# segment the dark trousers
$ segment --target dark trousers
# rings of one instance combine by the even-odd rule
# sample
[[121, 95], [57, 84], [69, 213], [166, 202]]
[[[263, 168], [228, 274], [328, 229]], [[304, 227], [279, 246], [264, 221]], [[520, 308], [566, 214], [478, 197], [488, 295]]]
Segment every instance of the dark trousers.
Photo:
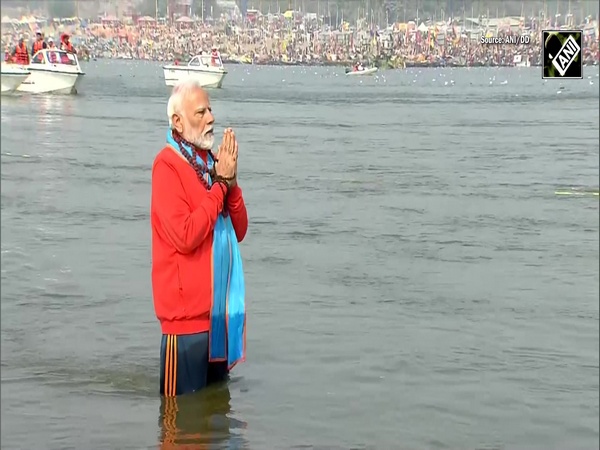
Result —
[[161, 340], [160, 369], [160, 394], [166, 396], [174, 396], [192, 393], [197, 391], [212, 383], [225, 380], [228, 374], [227, 362], [208, 363], [208, 349], [209, 339], [208, 332], [188, 335], [163, 335]]

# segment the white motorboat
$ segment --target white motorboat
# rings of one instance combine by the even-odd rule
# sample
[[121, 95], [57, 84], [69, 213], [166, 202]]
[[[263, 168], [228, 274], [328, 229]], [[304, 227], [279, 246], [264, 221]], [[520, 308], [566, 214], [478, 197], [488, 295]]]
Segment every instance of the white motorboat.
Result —
[[182, 66], [178, 65], [168, 65], [163, 67], [166, 86], [173, 86], [183, 79], [190, 78], [196, 79], [203, 87], [212, 88], [220, 88], [227, 73], [223, 65], [220, 55], [209, 55], [199, 55], [195, 56], [189, 61], [187, 65]]
[[375, 74], [378, 70], [378, 68], [376, 67], [372, 67], [368, 68], [360, 68], [356, 70], [352, 69], [346, 69], [346, 75], [349, 76], [367, 76]]
[[9, 64], [2, 62], [1, 67], [1, 93], [10, 93], [15, 92], [20, 85], [29, 77], [30, 73], [29, 71], [21, 66], [14, 64]]
[[519, 54], [513, 56], [513, 64], [517, 67], [530, 67], [530, 63], [528, 55], [523, 56]]
[[77, 93], [77, 84], [85, 74], [81, 69], [77, 56], [75, 54], [56, 49], [42, 49], [33, 56], [27, 69], [32, 73], [19, 87], [17, 91], [33, 93], [55, 93], [68, 94]]

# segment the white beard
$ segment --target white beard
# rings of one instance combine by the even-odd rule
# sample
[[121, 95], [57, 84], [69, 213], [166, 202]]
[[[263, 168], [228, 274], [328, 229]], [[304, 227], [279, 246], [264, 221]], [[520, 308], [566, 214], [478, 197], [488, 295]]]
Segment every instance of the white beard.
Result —
[[193, 142], [195, 146], [203, 150], [212, 150], [212, 149], [214, 145], [214, 136], [211, 132], [210, 134], [203, 136], [201, 136]]
[[188, 135], [183, 135], [184, 139], [193, 144], [200, 149], [205, 150], [212, 150], [214, 143], [214, 134], [210, 133], [203, 136], [201, 132], [195, 132]]

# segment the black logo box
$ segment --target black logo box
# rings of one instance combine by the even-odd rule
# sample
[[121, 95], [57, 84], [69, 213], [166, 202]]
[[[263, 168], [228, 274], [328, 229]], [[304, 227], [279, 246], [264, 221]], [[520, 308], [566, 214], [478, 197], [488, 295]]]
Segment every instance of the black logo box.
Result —
[[583, 47], [582, 42], [583, 30], [542, 30], [543, 54], [542, 79], [583, 79]]

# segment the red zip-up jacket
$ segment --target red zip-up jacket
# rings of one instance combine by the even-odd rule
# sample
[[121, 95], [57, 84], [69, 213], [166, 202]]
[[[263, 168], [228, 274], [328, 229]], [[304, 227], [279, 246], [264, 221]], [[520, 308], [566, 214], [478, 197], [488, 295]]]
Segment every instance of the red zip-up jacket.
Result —
[[[152, 237], [152, 280], [153, 296], [156, 315], [161, 324], [163, 334], [185, 335], [208, 331], [213, 294], [212, 251], [213, 231], [218, 215], [223, 209], [223, 190], [217, 186], [208, 191], [200, 182], [194, 169], [176, 150], [167, 145], [155, 158], [152, 173], [151, 219]], [[243, 241], [248, 227], [248, 217], [241, 189], [237, 186], [231, 188], [227, 197], [227, 206], [238, 241]]]

